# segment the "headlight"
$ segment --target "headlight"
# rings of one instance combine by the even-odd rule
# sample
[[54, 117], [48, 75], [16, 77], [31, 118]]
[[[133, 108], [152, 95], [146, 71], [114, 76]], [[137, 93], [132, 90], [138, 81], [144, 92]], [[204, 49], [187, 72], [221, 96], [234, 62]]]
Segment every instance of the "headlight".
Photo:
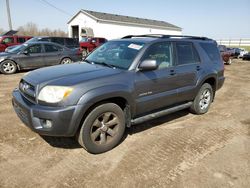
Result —
[[49, 103], [57, 103], [68, 97], [73, 90], [73, 88], [61, 86], [45, 86], [40, 92], [38, 96], [38, 100], [40, 100]]

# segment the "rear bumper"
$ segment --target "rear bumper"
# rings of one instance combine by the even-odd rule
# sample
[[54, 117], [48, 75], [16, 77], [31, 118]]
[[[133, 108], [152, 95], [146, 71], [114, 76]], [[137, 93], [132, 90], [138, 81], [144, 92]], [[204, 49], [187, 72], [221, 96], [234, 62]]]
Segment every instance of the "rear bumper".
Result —
[[[82, 105], [71, 106], [65, 107], [49, 107], [31, 103], [26, 99], [22, 96], [19, 90], [14, 90], [12, 96], [13, 96], [12, 100], [12, 104], [16, 113], [23, 123], [35, 132], [42, 135], [57, 136], [65, 136], [67, 137], [74, 136], [78, 128], [81, 118]], [[46, 120], [52, 121], [52, 127], [46, 129], [44, 125]]]
[[223, 86], [225, 79], [225, 77], [223, 76], [218, 78], [216, 90], [218, 90]]

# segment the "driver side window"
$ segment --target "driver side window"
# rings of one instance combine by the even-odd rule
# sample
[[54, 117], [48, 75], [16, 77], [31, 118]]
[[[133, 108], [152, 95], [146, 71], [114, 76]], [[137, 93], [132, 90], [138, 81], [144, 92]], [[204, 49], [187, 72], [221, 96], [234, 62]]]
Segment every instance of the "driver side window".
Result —
[[156, 60], [158, 67], [158, 69], [162, 69], [167, 68], [173, 66], [172, 50], [171, 43], [167, 42], [160, 42], [155, 44], [154, 44], [149, 47], [145, 53], [144, 57], [143, 57], [142, 61], [145, 60]]
[[37, 53], [41, 53], [41, 45], [34, 45], [29, 47], [25, 50], [27, 50], [29, 54]]

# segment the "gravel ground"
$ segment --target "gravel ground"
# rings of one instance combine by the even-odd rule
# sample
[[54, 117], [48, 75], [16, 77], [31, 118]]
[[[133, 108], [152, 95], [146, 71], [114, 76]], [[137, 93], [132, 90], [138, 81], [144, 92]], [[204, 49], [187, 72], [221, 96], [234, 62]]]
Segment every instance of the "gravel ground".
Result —
[[190, 187], [194, 188], [209, 187], [213, 188], [230, 187], [250, 187], [250, 62], [235, 60], [233, 64], [225, 67], [226, 80], [223, 88], [217, 92], [215, 101], [207, 114], [200, 116], [194, 115], [185, 110], [148, 122], [134, 126], [126, 130], [126, 134], [120, 145], [108, 152], [98, 155], [89, 154], [83, 149], [72, 138], [64, 138], [42, 137], [25, 127], [15, 114], [11, 104], [11, 92], [17, 85], [24, 72], [8, 76], [0, 74], [0, 170], [0, 187], [103, 187]]

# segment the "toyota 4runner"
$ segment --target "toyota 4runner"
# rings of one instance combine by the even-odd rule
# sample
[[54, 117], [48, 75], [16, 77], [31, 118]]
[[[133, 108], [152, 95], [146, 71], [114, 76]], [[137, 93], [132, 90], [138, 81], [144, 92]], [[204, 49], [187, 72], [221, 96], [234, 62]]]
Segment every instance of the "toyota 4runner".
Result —
[[98, 48], [83, 61], [78, 63], [39, 69], [29, 73], [22, 78], [18, 88], [14, 90], [12, 103], [17, 114], [24, 123], [34, 131], [41, 135], [77, 137], [79, 143], [90, 153], [100, 153], [110, 150], [118, 144], [123, 136], [126, 127], [168, 114], [180, 110], [188, 108], [195, 114], [203, 114], [207, 112], [215, 96], [217, 90], [221, 88], [224, 82], [224, 66], [215, 41], [204, 37], [161, 35], [141, 35], [139, 36], [127, 36], [121, 39], [109, 41]]

